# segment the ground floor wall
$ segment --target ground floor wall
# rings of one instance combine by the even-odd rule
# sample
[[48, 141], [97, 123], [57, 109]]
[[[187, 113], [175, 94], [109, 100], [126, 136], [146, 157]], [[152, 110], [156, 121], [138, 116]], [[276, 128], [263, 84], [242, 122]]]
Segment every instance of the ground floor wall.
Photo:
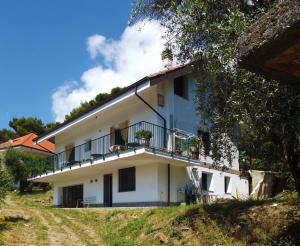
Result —
[[[218, 198], [232, 198], [234, 197], [243, 199], [248, 197], [249, 192], [248, 181], [235, 174], [203, 167], [196, 166], [192, 167], [176, 166], [166, 163], [150, 163], [152, 164], [124, 166], [124, 168], [131, 167], [135, 167], [135, 191], [119, 192], [119, 169], [113, 169], [87, 177], [58, 183], [54, 183], [54, 206], [61, 206], [63, 202], [63, 187], [78, 185], [83, 185], [83, 198], [89, 200], [92, 206], [103, 206], [104, 202], [104, 174], [112, 174], [112, 206], [152, 206], [172, 204], [177, 204], [185, 202], [186, 197], [185, 192], [190, 185], [197, 188], [196, 190], [212, 195]], [[204, 177], [207, 183], [207, 190], [203, 192], [203, 181]]]
[[[214, 196], [216, 198], [233, 199], [233, 198], [240, 199], [249, 199], [249, 183], [247, 179], [243, 177], [241, 177], [236, 173], [229, 172], [217, 170], [211, 168], [199, 167], [188, 167], [187, 170], [189, 177], [189, 181], [191, 186], [195, 187], [203, 194]], [[202, 187], [204, 186], [204, 175], [206, 175], [206, 187]]]

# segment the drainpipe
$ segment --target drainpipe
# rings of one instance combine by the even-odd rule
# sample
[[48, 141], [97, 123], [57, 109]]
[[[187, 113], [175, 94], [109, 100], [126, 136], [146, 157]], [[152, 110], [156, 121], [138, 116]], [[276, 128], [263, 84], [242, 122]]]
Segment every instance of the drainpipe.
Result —
[[163, 141], [164, 147], [165, 149], [167, 146], [167, 140], [166, 135], [167, 131], [166, 133], [167, 126], [166, 119], [156, 110], [137, 93], [137, 87], [135, 87], [135, 95], [145, 104], [154, 112], [163, 120], [164, 130], [164, 137]]
[[170, 203], [170, 164], [168, 164], [167, 169], [167, 204], [169, 207]]

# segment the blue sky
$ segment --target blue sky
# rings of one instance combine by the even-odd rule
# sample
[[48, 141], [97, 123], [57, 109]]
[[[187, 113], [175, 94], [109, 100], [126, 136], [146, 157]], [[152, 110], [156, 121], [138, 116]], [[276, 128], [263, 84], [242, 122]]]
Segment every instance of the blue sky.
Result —
[[[82, 84], [81, 78], [84, 72], [96, 67], [100, 64], [100, 68], [106, 67], [108, 58], [103, 59], [103, 54], [95, 46], [94, 55], [87, 51], [87, 39], [93, 35], [98, 34], [105, 36], [110, 40], [118, 40], [126, 27], [131, 8], [131, 0], [112, 0], [108, 1], [90, 0], [28, 0], [24, 1], [16, 0], [1, 0], [0, 5], [0, 74], [1, 78], [0, 115], [0, 128], [8, 127], [8, 122], [12, 117], [31, 116], [40, 118], [46, 122], [52, 121], [58, 117], [53, 111], [53, 95], [66, 83], [73, 81], [78, 89]], [[65, 93], [73, 92], [74, 88], [68, 89]]]

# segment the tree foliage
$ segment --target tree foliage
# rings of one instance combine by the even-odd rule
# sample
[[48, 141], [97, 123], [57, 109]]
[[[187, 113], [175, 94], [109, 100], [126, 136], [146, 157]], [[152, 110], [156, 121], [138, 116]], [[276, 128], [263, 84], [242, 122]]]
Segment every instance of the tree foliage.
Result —
[[12, 183], [12, 179], [10, 175], [0, 162], [0, 204], [3, 201], [7, 193], [11, 187]]
[[28, 184], [27, 180], [29, 177], [38, 175], [38, 174], [46, 172], [51, 166], [48, 157], [46, 156], [32, 153], [17, 151], [13, 149], [8, 149], [5, 153], [3, 162], [9, 171], [13, 178], [15, 183], [19, 182], [20, 186], [20, 192], [24, 192]]
[[19, 118], [13, 118], [13, 119], [9, 121], [9, 126], [16, 132], [18, 136], [22, 136], [30, 133], [34, 133], [38, 135], [42, 134], [45, 130], [44, 123], [39, 119], [31, 117], [25, 118], [26, 117], [23, 117]]
[[8, 140], [23, 136], [30, 133], [34, 133], [37, 135], [43, 134], [44, 132], [48, 131], [59, 124], [58, 122], [51, 122], [46, 124], [41, 120], [37, 118], [31, 117], [22, 117], [18, 118], [13, 118], [13, 119], [9, 121], [9, 126], [10, 126], [12, 130], [4, 128], [0, 131], [0, 143], [8, 141]]
[[[265, 169], [272, 169], [279, 164], [284, 169], [289, 168], [295, 180], [297, 192], [300, 192], [300, 146], [299, 142], [300, 126], [300, 97], [299, 89], [278, 83], [249, 72], [238, 67], [236, 56], [236, 43], [246, 28], [250, 25], [272, 6], [275, 1], [253, 1], [253, 6], [246, 5], [250, 1], [235, 0], [140, 0], [135, 3], [132, 16], [134, 21], [145, 18], [152, 18], [160, 20], [162, 25], [166, 27], [167, 47], [171, 47], [176, 58], [183, 63], [192, 61], [195, 69], [197, 82], [197, 95], [195, 99], [198, 111], [201, 116], [202, 124], [210, 127], [212, 137], [211, 146], [214, 160], [217, 164], [222, 157], [229, 159], [232, 154], [230, 140], [236, 140], [239, 149], [243, 156], [242, 163], [246, 165], [253, 165], [253, 160]], [[224, 134], [230, 138], [224, 138]]]
[[11, 139], [14, 139], [16, 137], [16, 133], [14, 131], [4, 128], [0, 130], [0, 143], [5, 142]]
[[70, 113], [65, 116], [65, 120], [68, 120], [81, 114], [85, 112], [94, 106], [111, 96], [120, 92], [123, 88], [119, 87], [114, 87], [116, 88], [112, 88], [111, 93], [100, 93], [93, 99], [88, 102], [87, 101], [83, 102], [81, 102], [80, 106], [77, 107], [73, 109]]

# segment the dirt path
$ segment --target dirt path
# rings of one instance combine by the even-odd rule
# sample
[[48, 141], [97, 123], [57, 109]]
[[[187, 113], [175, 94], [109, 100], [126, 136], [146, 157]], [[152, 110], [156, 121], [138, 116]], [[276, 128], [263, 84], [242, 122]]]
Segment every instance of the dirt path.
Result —
[[38, 218], [43, 226], [46, 228], [47, 232], [48, 241], [49, 245], [54, 246], [64, 245], [65, 237], [62, 231], [58, 230], [52, 226], [48, 220], [45, 217], [43, 213], [44, 213], [37, 209], [38, 210], [34, 210], [33, 212]]
[[101, 245], [105, 245], [98, 234], [92, 227], [85, 224], [80, 219], [66, 215], [62, 213], [59, 214], [60, 217], [51, 213], [54, 221], [55, 219], [58, 223], [63, 220], [68, 222], [72, 228], [76, 228], [80, 233], [83, 238], [87, 239], [90, 245], [95, 245], [99, 246]]
[[27, 207], [13, 200], [8, 196], [5, 203], [6, 204], [3, 210], [8, 213], [19, 214], [25, 214], [31, 217], [29, 222], [14, 223], [11, 228], [3, 233], [3, 237], [4, 245], [10, 246], [15, 245], [22, 246], [20, 245], [29, 246], [39, 245], [60, 246], [86, 246], [78, 232], [80, 229], [88, 236], [88, 241], [98, 243], [89, 243], [88, 245], [104, 245], [97, 241], [97, 235], [91, 231], [89, 227], [84, 228], [84, 225], [78, 221], [69, 223], [69, 221], [62, 220], [59, 216], [56, 216], [51, 210], [53, 209]]
[[[67, 221], [63, 220], [55, 215], [52, 211], [46, 210], [47, 219], [53, 222], [57, 227], [62, 229], [64, 231], [64, 235], [66, 235], [67, 245], [73, 245], [84, 246], [85, 244], [78, 235], [79, 235], [77, 229], [78, 231], [78, 226], [74, 227], [69, 226], [67, 222], [66, 224]], [[75, 230], [73, 229], [75, 228]]]

